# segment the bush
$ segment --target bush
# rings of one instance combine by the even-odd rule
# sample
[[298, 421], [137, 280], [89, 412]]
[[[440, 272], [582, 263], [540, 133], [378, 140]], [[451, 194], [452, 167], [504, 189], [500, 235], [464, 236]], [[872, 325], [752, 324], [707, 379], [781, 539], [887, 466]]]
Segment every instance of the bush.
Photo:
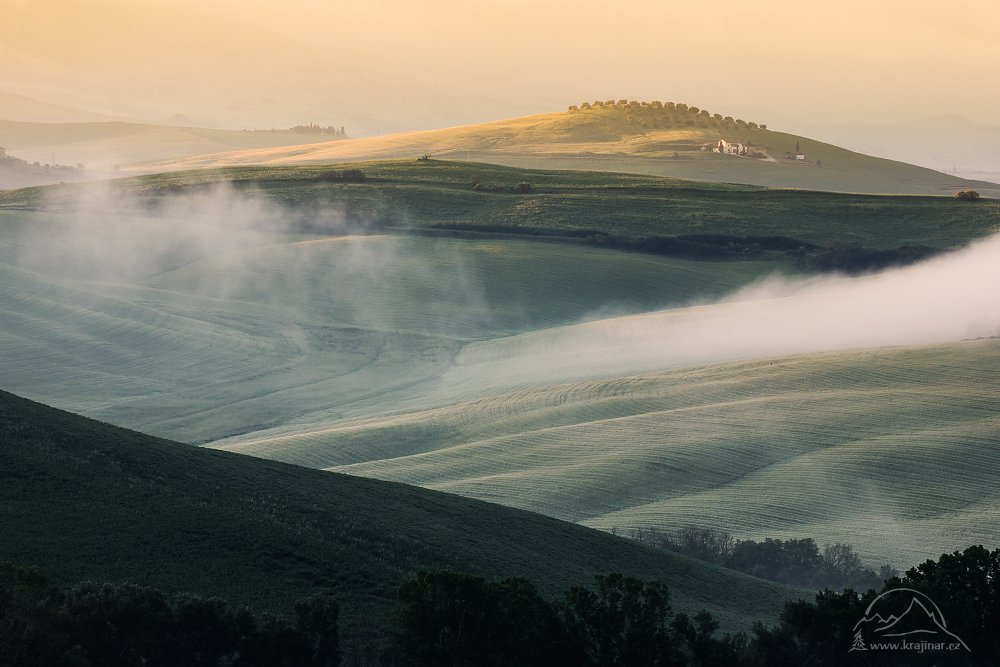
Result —
[[532, 191], [532, 187], [530, 183], [521, 181], [514, 187], [514, 191], [518, 193], [528, 193]]
[[960, 200], [969, 201], [975, 201], [979, 199], [980, 195], [977, 191], [973, 190], [967, 190], [965, 191], [960, 191], [956, 193], [955, 197]]

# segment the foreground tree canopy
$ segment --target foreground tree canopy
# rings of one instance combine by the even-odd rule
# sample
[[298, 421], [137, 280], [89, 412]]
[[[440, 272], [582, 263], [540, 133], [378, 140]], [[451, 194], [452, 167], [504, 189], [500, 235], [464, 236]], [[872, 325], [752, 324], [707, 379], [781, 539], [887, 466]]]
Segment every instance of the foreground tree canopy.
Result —
[[[455, 666], [691, 667], [722, 665], [737, 667], [887, 665], [1000, 665], [1000, 551], [976, 546], [922, 564], [886, 582], [881, 592], [822, 591], [812, 600], [789, 602], [775, 627], [757, 624], [749, 634], [718, 634], [719, 624], [705, 611], [691, 616], [673, 611], [667, 586], [617, 574], [599, 575], [592, 588], [573, 586], [557, 600], [545, 600], [528, 580], [519, 577], [498, 581], [450, 571], [422, 572], [400, 586], [398, 610], [391, 620], [393, 641], [375, 660], [386, 665]], [[169, 599], [156, 590], [128, 584], [80, 584], [66, 591], [51, 586], [39, 569], [0, 565], [0, 666], [260, 665], [330, 666], [340, 664], [337, 602], [328, 594], [317, 594], [296, 605], [294, 623], [267, 614], [257, 618], [247, 609], [230, 610], [224, 601], [187, 595]], [[893, 648], [872, 641], [871, 624], [884, 624], [894, 622]]]

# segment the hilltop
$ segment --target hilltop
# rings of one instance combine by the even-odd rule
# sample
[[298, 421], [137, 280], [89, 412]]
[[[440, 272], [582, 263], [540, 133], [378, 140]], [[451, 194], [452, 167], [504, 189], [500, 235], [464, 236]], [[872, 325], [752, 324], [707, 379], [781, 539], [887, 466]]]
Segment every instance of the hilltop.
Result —
[[[735, 119], [683, 104], [621, 100], [573, 106], [567, 112], [549, 113], [445, 129], [403, 133], [307, 146], [234, 151], [152, 163], [141, 168], [152, 170], [195, 168], [234, 165], [288, 165], [415, 157], [425, 154], [442, 159], [477, 161], [531, 168], [566, 169], [636, 173], [713, 182], [741, 183], [763, 186], [864, 193], [943, 194], [973, 188], [988, 196], [1000, 196], [1000, 185], [972, 181], [899, 162], [868, 156], [802, 137], [769, 129], [766, 125]], [[712, 152], [721, 140], [744, 146], [734, 155]]]
[[675, 609], [690, 611], [706, 608], [730, 628], [745, 628], [754, 620], [773, 621], [783, 602], [800, 592], [544, 516], [402, 485], [322, 472], [158, 439], [73, 415], [0, 392], [0, 560], [43, 566], [59, 584], [85, 580], [134, 582], [170, 592], [186, 591], [219, 596], [234, 604], [249, 604], [259, 611], [287, 613], [295, 600], [317, 590], [332, 590], [342, 603], [341, 626], [346, 645], [382, 640], [398, 584], [421, 568], [451, 568], [490, 577], [528, 576], [548, 595], [556, 595], [572, 584], [591, 584], [596, 573], [617, 571], [669, 584]]

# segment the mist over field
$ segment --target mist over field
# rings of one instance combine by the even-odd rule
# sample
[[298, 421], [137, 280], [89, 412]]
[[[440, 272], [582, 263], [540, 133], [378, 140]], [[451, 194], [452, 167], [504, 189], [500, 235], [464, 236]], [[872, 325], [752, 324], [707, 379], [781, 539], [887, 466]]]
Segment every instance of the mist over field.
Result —
[[[924, 663], [990, 665], [1000, 660], [995, 597], [1000, 558], [1000, 191], [1000, 178], [999, 2], [722, 0], [694, 3], [509, 0], [505, 3], [293, 0], [0, 0], [0, 504], [0, 665], [19, 664], [572, 665], [852, 664], [912, 650]], [[931, 656], [939, 629], [965, 647]]]
[[773, 276], [741, 289], [713, 303], [595, 321], [466, 346], [457, 359], [457, 367], [442, 383], [452, 387], [463, 377], [471, 389], [489, 382], [485, 378], [507, 385], [642, 373], [662, 369], [721, 361], [858, 348], [931, 344], [1000, 335], [1000, 234], [967, 247], [914, 265], [859, 277], [828, 276], [800, 278]]
[[[330, 324], [358, 326], [376, 330], [442, 335], [469, 343], [456, 355], [456, 367], [444, 380], [446, 385], [472, 367], [476, 385], [533, 382], [646, 371], [727, 360], [867, 347], [929, 344], [1000, 335], [1000, 234], [914, 265], [859, 277], [771, 275], [725, 295], [664, 296], [652, 313], [610, 296], [577, 313], [545, 313], [546, 301], [523, 292], [489, 289], [489, 278], [474, 266], [477, 256], [489, 254], [489, 247], [437, 243], [436, 254], [400, 238], [364, 237], [368, 225], [335, 208], [291, 209], [246, 188], [215, 184], [189, 195], [139, 199], [100, 185], [83, 187], [69, 200], [63, 195], [51, 219], [17, 227], [12, 244], [16, 266], [53, 278], [127, 285], [145, 281], [180, 298], [226, 300], [277, 306], [288, 317], [295, 313], [326, 318]], [[343, 246], [330, 256], [327, 248], [339, 242]], [[269, 248], [262, 256], [252, 248]]]

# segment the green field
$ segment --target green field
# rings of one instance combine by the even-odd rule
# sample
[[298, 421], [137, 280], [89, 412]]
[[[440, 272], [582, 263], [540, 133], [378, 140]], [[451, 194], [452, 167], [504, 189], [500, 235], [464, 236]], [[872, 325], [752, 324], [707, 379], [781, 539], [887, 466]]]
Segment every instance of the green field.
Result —
[[[327, 469], [409, 483], [520, 507], [607, 530], [642, 527], [679, 528], [689, 524], [713, 526], [744, 538], [813, 536], [821, 543], [853, 543], [869, 562], [891, 562], [900, 567], [939, 554], [960, 543], [995, 543], [1000, 535], [1000, 494], [994, 481], [1000, 472], [1000, 417], [995, 399], [1000, 393], [1000, 342], [974, 341], [952, 345], [819, 354], [730, 363], [609, 379], [538, 385], [376, 419], [345, 420], [299, 433], [233, 439], [226, 449]], [[488, 372], [472, 363], [467, 378], [482, 377]], [[476, 394], [472, 380], [466, 379], [461, 393]], [[379, 459], [358, 462], [378, 450]]]
[[345, 646], [383, 640], [398, 583], [423, 568], [451, 568], [491, 577], [528, 576], [550, 597], [575, 584], [589, 585], [597, 573], [616, 571], [669, 584], [675, 610], [708, 609], [730, 629], [746, 629], [752, 620], [773, 621], [783, 602], [801, 592], [544, 516], [406, 486], [322, 472], [169, 442], [86, 419], [0, 392], [0, 561], [40, 565], [61, 585], [87, 580], [139, 583], [169, 592], [190, 591], [252, 606], [255, 610], [288, 613], [294, 601], [318, 590], [332, 590], [341, 602], [341, 631]]
[[[102, 216], [99, 236], [81, 238], [72, 220], [63, 214], [8, 212], [0, 214], [3, 255], [0, 305], [6, 318], [0, 336], [6, 388], [99, 418], [189, 442], [202, 442], [325, 415], [361, 414], [445, 370], [464, 343], [615, 313], [640, 312], [720, 296], [768, 273], [775, 265], [762, 261], [707, 263], [556, 244], [503, 239], [481, 240], [387, 236], [311, 237], [301, 235], [232, 233], [161, 256], [156, 242], [174, 243], [173, 222], [124, 215], [112, 225]], [[141, 229], [141, 238], [113, 255], [130, 259], [113, 267], [97, 260], [121, 235]]]
[[[0, 362], [7, 391], [158, 436], [302, 464], [417, 484], [533, 510], [605, 529], [707, 523], [742, 537], [805, 537], [854, 543], [869, 561], [904, 565], [974, 541], [997, 542], [997, 500], [989, 481], [997, 475], [997, 344], [962, 340], [996, 335], [994, 241], [930, 263], [860, 278], [823, 276], [808, 261], [847, 242], [882, 251], [918, 245], [933, 253], [968, 245], [999, 230], [1000, 212], [993, 201], [960, 202], [950, 197], [863, 196], [699, 184], [647, 176], [540, 171], [440, 161], [399, 161], [323, 167], [252, 167], [140, 177], [98, 186], [66, 185], [0, 194]], [[649, 239], [685, 241], [657, 255]], [[522, 180], [533, 184], [530, 194], [513, 192]]]
[[[214, 184], [229, 183], [240, 193], [256, 195], [306, 216], [333, 209], [356, 227], [371, 231], [438, 233], [486, 233], [572, 241], [593, 245], [717, 259], [768, 258], [795, 262], [819, 249], [850, 246], [889, 251], [912, 245], [937, 250], [956, 247], [1000, 230], [1000, 204], [991, 201], [961, 202], [952, 197], [874, 196], [768, 189], [746, 186], [718, 185], [651, 176], [524, 169], [441, 161], [419, 162], [410, 160], [308, 167], [244, 167], [166, 174], [113, 181], [112, 194], [138, 199], [145, 207], [185, 194], [199, 195]], [[87, 197], [87, 185], [73, 184], [0, 193], [0, 209], [71, 208]], [[352, 169], [364, 173], [364, 182], [345, 182], [332, 179]], [[531, 194], [516, 194], [512, 190], [519, 181], [532, 184]], [[685, 241], [679, 249], [656, 243], [664, 239]]]

